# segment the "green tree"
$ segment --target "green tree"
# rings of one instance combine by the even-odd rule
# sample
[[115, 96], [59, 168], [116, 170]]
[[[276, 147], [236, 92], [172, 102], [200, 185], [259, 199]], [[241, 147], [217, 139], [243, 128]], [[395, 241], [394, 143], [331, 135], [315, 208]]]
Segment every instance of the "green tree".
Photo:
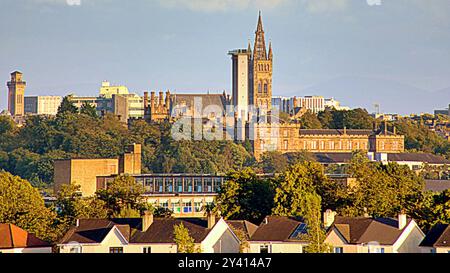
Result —
[[325, 230], [322, 224], [321, 217], [321, 198], [317, 193], [311, 192], [313, 193], [306, 193], [305, 198], [306, 199], [305, 206], [305, 213], [304, 218], [307, 225], [307, 238], [309, 243], [306, 248], [306, 252], [311, 253], [326, 253], [330, 252], [330, 246], [325, 243], [326, 235]]
[[54, 225], [55, 223], [56, 214], [46, 207], [42, 198], [37, 189], [33, 188], [29, 182], [11, 174], [3, 171], [0, 174], [0, 223], [8, 223], [17, 225], [27, 231], [35, 234], [42, 239], [52, 241], [56, 240], [57, 236], [59, 235]]
[[227, 175], [226, 182], [222, 185], [217, 198], [217, 204], [218, 210], [225, 219], [230, 219], [247, 220], [258, 224], [265, 216], [270, 214], [273, 206], [274, 191], [271, 181], [263, 178], [259, 178], [253, 170], [249, 169], [245, 169], [238, 172], [231, 172]]
[[77, 185], [63, 185], [57, 195], [56, 207], [58, 212], [58, 218], [61, 224], [62, 224], [67, 228], [75, 224], [76, 219], [103, 219], [107, 218], [108, 214], [105, 202], [94, 197], [84, 198], [81, 196], [80, 191], [81, 186]]
[[84, 101], [80, 109], [80, 114], [84, 114], [94, 118], [98, 118], [98, 116], [96, 108], [89, 103]]
[[198, 253], [200, 252], [198, 248], [196, 248], [194, 238], [191, 237], [189, 231], [186, 227], [184, 227], [183, 223], [178, 224], [180, 225], [175, 225], [174, 228], [174, 240], [177, 246], [177, 252], [180, 253]]
[[122, 210], [127, 208], [136, 210], [143, 211], [147, 209], [147, 205], [143, 201], [142, 195], [145, 193], [144, 186], [141, 184], [137, 183], [133, 177], [126, 175], [122, 175], [117, 177], [112, 181], [107, 183], [107, 190], [99, 190], [97, 193], [97, 198], [105, 202], [108, 209], [109, 209], [109, 215], [120, 214]]
[[79, 109], [70, 101], [70, 96], [65, 96], [67, 97], [64, 97], [58, 109], [58, 115], [62, 115], [66, 113], [78, 114], [79, 113]]
[[313, 162], [304, 162], [292, 166], [285, 172], [275, 178], [275, 183], [277, 187], [275, 191], [273, 215], [286, 216], [303, 217], [306, 213], [305, 209], [307, 206], [308, 198], [309, 194], [315, 193], [318, 186], [325, 183], [327, 179], [323, 172], [323, 168], [320, 164]]
[[276, 151], [272, 152], [267, 152], [263, 154], [261, 161], [262, 168], [265, 174], [266, 173], [277, 173], [285, 171], [288, 168], [289, 164], [287, 157], [280, 152]]
[[301, 125], [301, 129], [322, 129], [322, 124], [317, 115], [311, 112], [312, 111], [307, 111], [306, 113], [302, 115], [299, 121]]

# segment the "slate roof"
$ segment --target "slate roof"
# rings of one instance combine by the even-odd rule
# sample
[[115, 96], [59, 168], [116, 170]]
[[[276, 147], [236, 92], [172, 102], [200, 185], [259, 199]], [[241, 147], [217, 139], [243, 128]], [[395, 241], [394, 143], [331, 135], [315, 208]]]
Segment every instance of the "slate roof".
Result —
[[234, 229], [236, 229], [240, 230], [244, 232], [246, 236], [247, 241], [248, 240], [251, 238], [258, 228], [258, 226], [248, 221], [242, 220], [226, 220], [226, 223], [231, 227]]
[[34, 235], [12, 224], [0, 224], [0, 249], [25, 248], [33, 248], [48, 247], [52, 245], [38, 238]]
[[450, 166], [450, 160], [448, 160], [443, 157], [436, 155], [424, 153], [400, 153], [396, 154], [388, 154], [388, 161], [403, 162], [407, 161], [412, 162], [422, 162], [430, 164], [449, 164]]
[[[343, 217], [337, 216], [332, 226], [330, 227], [329, 232], [335, 228], [349, 244], [366, 244], [372, 242], [377, 242], [383, 245], [393, 245], [398, 239], [403, 232], [404, 229], [398, 229], [398, 220], [390, 218], [376, 218], [354, 217]], [[409, 218], [406, 227], [412, 221]]]
[[429, 231], [424, 239], [421, 243], [420, 246], [429, 247], [450, 247], [450, 225], [448, 224], [437, 224]]
[[304, 224], [301, 220], [290, 217], [274, 216], [268, 216], [260, 225], [255, 232], [251, 237], [250, 241], [275, 241], [279, 242], [296, 241], [306, 241], [298, 237], [293, 237], [294, 233], [300, 225]]
[[[384, 135], [384, 131], [376, 131], [365, 129], [312, 129], [300, 129], [300, 135], [344, 135], [344, 131], [346, 131], [346, 134], [352, 136], [363, 136], [380, 135]], [[395, 135], [391, 132], [387, 132], [387, 135]]]
[[201, 98], [201, 99], [203, 110], [207, 107], [212, 105], [216, 105], [220, 107], [221, 107], [222, 111], [225, 111], [226, 103], [226, 98], [222, 95], [224, 94], [175, 94], [172, 98], [172, 103], [174, 106], [179, 105], [184, 105], [189, 108], [192, 108], [194, 105], [194, 99], [197, 98]]
[[78, 226], [72, 227], [64, 236], [59, 243], [64, 244], [72, 242], [85, 243], [101, 243], [113, 228], [116, 227], [124, 237], [131, 243], [174, 243], [174, 226], [182, 223], [189, 231], [190, 235], [194, 238], [195, 242], [199, 243], [204, 240], [211, 230], [207, 228], [207, 221], [202, 219], [162, 218], [153, 218], [155, 219], [146, 232], [142, 232], [142, 218], [125, 218], [123, 219], [80, 219]]

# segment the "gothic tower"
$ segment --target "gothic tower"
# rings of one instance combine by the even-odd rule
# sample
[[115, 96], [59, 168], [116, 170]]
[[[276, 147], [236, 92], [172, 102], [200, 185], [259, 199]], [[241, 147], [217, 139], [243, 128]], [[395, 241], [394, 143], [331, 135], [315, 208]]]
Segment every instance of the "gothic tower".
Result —
[[250, 99], [250, 104], [253, 104], [255, 107], [264, 109], [271, 110], [272, 98], [272, 88], [273, 54], [271, 42], [269, 45], [269, 50], [267, 51], [261, 13], [260, 11], [259, 15], [253, 52], [250, 55], [249, 65]]
[[11, 81], [7, 82], [8, 90], [8, 109], [12, 116], [24, 116], [24, 96], [26, 84], [22, 79], [22, 73], [17, 71], [11, 73]]

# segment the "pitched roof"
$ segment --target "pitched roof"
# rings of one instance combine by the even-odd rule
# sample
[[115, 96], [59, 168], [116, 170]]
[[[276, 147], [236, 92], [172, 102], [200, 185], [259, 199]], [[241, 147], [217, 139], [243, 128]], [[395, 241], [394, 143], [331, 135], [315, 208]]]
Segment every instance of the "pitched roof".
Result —
[[226, 223], [231, 227], [234, 229], [242, 230], [245, 234], [246, 235], [246, 239], [249, 240], [251, 238], [258, 228], [258, 226], [248, 221], [244, 220], [226, 220]]
[[225, 111], [226, 101], [226, 97], [222, 94], [175, 94], [172, 98], [172, 102], [174, 106], [179, 105], [184, 105], [189, 108], [192, 108], [194, 105], [194, 99], [196, 98], [200, 98], [201, 100], [202, 105], [203, 109], [202, 110], [209, 106], [218, 106], [223, 110], [221, 111]]
[[253, 235], [250, 240], [251, 241], [305, 241], [294, 234], [299, 227], [304, 223], [297, 219], [291, 217], [273, 216], [268, 216], [258, 228]]
[[319, 163], [326, 163], [330, 164], [332, 163], [336, 164], [343, 163], [348, 163], [352, 159], [353, 155], [352, 153], [314, 153], [313, 155]]
[[437, 224], [429, 231], [425, 238], [421, 243], [420, 246], [431, 247], [450, 247], [450, 225], [448, 224]]
[[126, 239], [131, 243], [174, 243], [174, 226], [182, 223], [189, 231], [190, 235], [195, 240], [195, 244], [203, 241], [209, 233], [211, 229], [207, 229], [207, 221], [202, 219], [160, 218], [154, 218], [153, 222], [145, 232], [141, 232], [142, 222], [142, 218], [125, 218], [121, 219], [80, 219], [78, 225], [70, 229], [58, 243], [63, 244], [73, 242], [82, 243], [101, 243], [115, 226], [123, 236]]
[[23, 248], [51, 247], [52, 245], [38, 238], [34, 235], [12, 224], [0, 224], [0, 249]]
[[[393, 245], [405, 229], [398, 229], [398, 220], [390, 218], [377, 218], [355, 217], [341, 217], [337, 216], [329, 232], [335, 228], [349, 244], [364, 244], [372, 242], [377, 242], [383, 245]], [[409, 218], [407, 225], [412, 221]]]
[[183, 224], [189, 231], [190, 236], [194, 239], [195, 243], [199, 243], [203, 241], [211, 230], [207, 228], [207, 221], [200, 219], [185, 219], [163, 218], [155, 218], [153, 223], [150, 226], [146, 232], [138, 231], [133, 235], [130, 242], [133, 243], [174, 243], [174, 229], [175, 225]]
[[450, 160], [448, 160], [443, 157], [436, 155], [424, 153], [399, 153], [395, 154], [388, 154], [388, 159], [389, 161], [402, 162], [408, 161], [409, 162], [422, 162], [430, 164], [449, 164], [450, 166]]

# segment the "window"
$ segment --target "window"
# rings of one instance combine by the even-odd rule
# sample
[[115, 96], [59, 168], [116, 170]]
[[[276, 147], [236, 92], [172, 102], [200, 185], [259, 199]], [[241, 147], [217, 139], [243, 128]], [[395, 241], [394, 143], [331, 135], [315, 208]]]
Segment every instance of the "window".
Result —
[[262, 93], [262, 83], [259, 83], [258, 86], [258, 92], [261, 93]]
[[163, 179], [161, 178], [156, 178], [155, 181], [157, 192], [158, 192], [162, 193], [163, 191]]
[[146, 178], [145, 181], [145, 191], [148, 193], [152, 193], [154, 191], [153, 182], [153, 178]]
[[152, 247], [144, 247], [143, 249], [143, 253], [146, 254], [152, 253], [151, 248]]
[[288, 140], [284, 140], [284, 150], [288, 150]]
[[177, 202], [171, 203], [172, 207], [172, 209], [173, 213], [177, 214], [181, 213], [181, 209], [180, 204], [177, 200]]
[[212, 188], [212, 178], [206, 178], [204, 179], [205, 185], [205, 189], [207, 192], [211, 192], [213, 191]]
[[264, 84], [264, 93], [268, 93], [268, 84]]
[[200, 178], [195, 178], [194, 181], [194, 186], [195, 192], [202, 192], [202, 179]]
[[111, 253], [118, 254], [123, 253], [123, 247], [110, 247], [109, 253]]
[[173, 180], [169, 178], [166, 178], [165, 181], [165, 192], [172, 193], [173, 191]]
[[191, 193], [193, 192], [192, 179], [190, 178], [185, 178], [184, 181], [184, 190], [187, 192]]
[[164, 209], [168, 209], [168, 201], [163, 201], [165, 202], [161, 202], [160, 201], [159, 206]]
[[81, 248], [81, 246], [74, 246], [76, 247], [71, 247], [69, 250], [70, 253], [82, 253]]
[[301, 223], [296, 229], [292, 235], [291, 238], [298, 238], [302, 235], [307, 234], [307, 227], [305, 223]]
[[220, 178], [214, 178], [214, 188], [215, 192], [218, 192], [220, 190], [222, 183], [222, 179]]
[[183, 192], [183, 188], [182, 179], [180, 178], [176, 178], [175, 181], [175, 191], [179, 193]]
[[192, 213], [192, 203], [190, 202], [183, 202], [183, 213]]
[[260, 247], [260, 253], [262, 254], [266, 254], [270, 253], [269, 250], [269, 246], [267, 245], [263, 245], [261, 246]]
[[343, 247], [335, 247], [333, 250], [334, 254], [335, 253], [341, 254], [344, 253]]
[[194, 202], [195, 212], [201, 212], [202, 210], [202, 202]]

